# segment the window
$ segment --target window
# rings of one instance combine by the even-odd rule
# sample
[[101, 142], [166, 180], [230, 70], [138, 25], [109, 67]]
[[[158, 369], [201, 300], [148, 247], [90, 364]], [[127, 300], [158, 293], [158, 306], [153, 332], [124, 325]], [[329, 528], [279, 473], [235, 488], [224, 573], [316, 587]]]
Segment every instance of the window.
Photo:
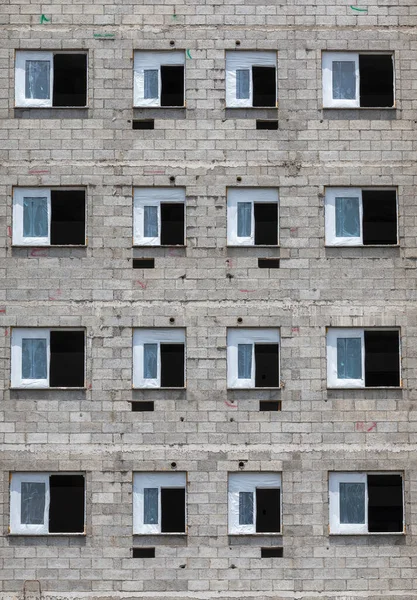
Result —
[[85, 190], [73, 190], [38, 188], [15, 188], [13, 195], [13, 245], [43, 246], [50, 245], [85, 245], [86, 238], [85, 233]]
[[16, 107], [85, 107], [87, 103], [87, 54], [80, 52], [21, 51], [16, 51], [16, 58], [15, 95]]
[[140, 388], [185, 388], [185, 329], [154, 329], [135, 329], [133, 335], [133, 386]]
[[229, 388], [268, 388], [280, 386], [279, 371], [279, 331], [275, 329], [243, 329], [229, 329], [227, 335], [227, 375]]
[[51, 387], [60, 388], [85, 387], [84, 370], [85, 350], [84, 331], [79, 330], [30, 328], [26, 329], [14, 328], [12, 332], [11, 375], [11, 386], [15, 388], [46, 388]]
[[229, 534], [281, 533], [281, 475], [276, 473], [229, 473], [228, 501], [229, 515]]
[[133, 534], [186, 533], [186, 474], [179, 472], [173, 473], [135, 473], [133, 480]]
[[185, 245], [185, 188], [173, 188], [135, 188], [134, 193], [134, 245], [161, 245], [166, 246]]
[[404, 533], [403, 479], [401, 474], [385, 473], [329, 473], [329, 482], [330, 533], [337, 534], [397, 533]]
[[12, 473], [10, 491], [10, 533], [32, 535], [85, 533], [85, 479], [83, 474], [66, 474], [58, 473], [54, 474], [40, 473]]
[[246, 246], [255, 245], [278, 245], [278, 190], [271, 188], [228, 188], [227, 193], [227, 237], [228, 245], [242, 245]]
[[276, 107], [277, 103], [277, 85], [276, 78], [277, 56], [276, 52], [272, 51], [249, 51], [226, 51], [226, 107]]
[[395, 189], [328, 188], [325, 197], [325, 223], [326, 245], [335, 246], [382, 245], [396, 245], [398, 241], [397, 216], [397, 197]]
[[380, 53], [368, 54], [349, 52], [324, 52], [322, 56], [323, 78], [323, 106], [341, 108], [372, 107], [394, 107], [394, 76], [393, 55], [389, 53], [384, 54]]
[[400, 343], [399, 330], [346, 328], [337, 329], [328, 329], [327, 338], [327, 385], [331, 388], [396, 387], [401, 386], [400, 373]]
[[185, 103], [184, 94], [184, 89], [185, 55], [184, 51], [136, 51], [134, 54], [134, 106], [141, 107], [184, 107]]

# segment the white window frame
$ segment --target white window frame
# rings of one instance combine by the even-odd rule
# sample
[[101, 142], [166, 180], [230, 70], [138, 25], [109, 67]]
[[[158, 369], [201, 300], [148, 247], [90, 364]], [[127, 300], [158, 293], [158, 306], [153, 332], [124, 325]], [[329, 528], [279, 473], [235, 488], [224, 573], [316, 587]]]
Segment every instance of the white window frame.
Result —
[[[53, 51], [16, 51], [15, 76], [15, 103], [16, 107], [52, 107], [53, 97]], [[49, 61], [50, 89], [49, 94], [49, 98], [45, 99], [30, 99], [25, 97], [26, 85], [26, 61]]]
[[[144, 51], [138, 50], [134, 52], [134, 107], [161, 107], [161, 91], [162, 87], [161, 66], [184, 66], [184, 107], [185, 105], [185, 51], [180, 50], [154, 51]], [[158, 70], [158, 98], [144, 98], [145, 70]]]
[[[323, 108], [356, 108], [360, 107], [359, 85], [360, 84], [359, 67], [359, 53], [355, 52], [322, 52], [322, 72], [323, 94]], [[350, 62], [355, 62], [355, 76], [356, 94], [354, 99], [333, 99], [333, 61]]]
[[[12, 241], [13, 245], [40, 246], [50, 246], [51, 215], [51, 190], [48, 188], [14, 188], [13, 193], [13, 234]], [[45, 237], [26, 237], [23, 235], [24, 229], [24, 199], [28, 197], [35, 198], [47, 198], [48, 224], [48, 235]]]
[[[134, 188], [133, 211], [133, 245], [138, 246], [161, 246], [161, 203], [182, 203], [184, 206], [184, 244], [185, 246], [186, 234], [185, 209], [186, 194], [185, 196], [185, 188], [175, 187], [160, 187], [149, 187], [145, 188]], [[158, 236], [154, 237], [145, 237], [144, 232], [144, 212], [145, 206], [156, 206], [158, 210], [157, 213], [158, 217]]]
[[[365, 363], [364, 328], [329, 328], [327, 331], [327, 388], [365, 388]], [[360, 338], [361, 342], [361, 361], [362, 377], [359, 379], [339, 379], [337, 376], [337, 338]]]
[[[54, 65], [53, 59], [56, 54], [82, 54], [87, 56], [86, 71], [86, 105], [73, 107], [76, 108], [86, 108], [88, 105], [88, 52], [83, 50], [44, 51], [21, 50], [17, 50], [15, 54], [15, 108], [25, 107], [36, 108], [54, 107], [53, 102]], [[26, 85], [26, 61], [36, 60], [49, 61], [50, 73], [50, 91], [48, 99], [30, 99], [25, 97]], [[71, 108], [71, 106], [66, 107], [55, 107], [58, 108]]]
[[[397, 224], [397, 246], [398, 244], [398, 195], [397, 188], [391, 187], [392, 188], [372, 187], [354, 188], [350, 187], [346, 188], [327, 187], [325, 190], [325, 246], [363, 246], [363, 207], [362, 192], [369, 190], [374, 192], [381, 191], [391, 191], [395, 192], [396, 196]], [[336, 198], [359, 198], [360, 235], [356, 237], [336, 237]], [[394, 246], [394, 244], [379, 244], [376, 246], [381, 246], [385, 247]]]
[[[161, 532], [161, 488], [176, 488], [185, 490], [185, 523], [187, 523], [187, 484], [185, 472], [165, 473], [135, 472], [133, 475], [133, 535], [153, 534], [172, 535], [185, 534], [187, 529], [187, 524], [185, 527], [185, 532]], [[158, 524], [144, 524], [144, 488], [158, 488]]]
[[[23, 473], [12, 473], [10, 485], [10, 534], [40, 535], [49, 534], [49, 513], [50, 497], [49, 474], [43, 473], [36, 473], [27, 472]], [[42, 524], [21, 524], [21, 487], [22, 483], [45, 483], [45, 498], [44, 519]]]
[[[356, 246], [363, 245], [363, 215], [362, 192], [361, 188], [326, 188], [325, 193], [325, 243], [329, 246]], [[356, 237], [336, 237], [336, 198], [358, 198], [359, 202], [360, 235]]]
[[[255, 388], [255, 343], [270, 343], [279, 345], [278, 354], [278, 369], [280, 373], [280, 357], [281, 353], [280, 342], [280, 333], [278, 328], [229, 328], [227, 331], [227, 387], [230, 389], [268, 389], [266, 388]], [[238, 379], [238, 344], [252, 344], [252, 348], [251, 379]]]
[[[253, 535], [253, 534], [265, 536], [270, 535], [281, 535], [282, 531], [282, 479], [280, 473], [229, 473], [228, 482], [228, 534]], [[267, 488], [280, 489], [280, 505], [279, 507], [281, 532], [256, 532], [256, 489], [269, 489]], [[253, 523], [244, 525], [239, 524], [239, 492], [249, 492], [253, 493]]]
[[[253, 108], [253, 95], [252, 67], [274, 67], [277, 81], [277, 51], [252, 51], [228, 50], [226, 53], [226, 107], [235, 108]], [[249, 99], [237, 99], [237, 94], [236, 85], [237, 79], [236, 70], [249, 70]], [[277, 89], [274, 94], [277, 105]], [[254, 107], [255, 108], [263, 108], [261, 107]]]
[[[50, 360], [50, 329], [42, 328], [13, 328], [11, 339], [11, 388], [36, 389], [49, 388]], [[23, 339], [38, 339], [46, 339], [47, 349], [47, 379], [23, 379], [22, 374], [22, 351]]]
[[[9, 531], [11, 535], [37, 535], [60, 536], [84, 536], [86, 523], [86, 482], [85, 473], [81, 472], [46, 472], [42, 473], [36, 472], [12, 472], [10, 479], [10, 520]], [[50, 477], [54, 475], [63, 476], [78, 475], [84, 477], [84, 532], [59, 532], [49, 533], [49, 526], [50, 492]], [[31, 483], [45, 483], [45, 497], [44, 520], [43, 524], [34, 525], [21, 523], [21, 484], [26, 482]]]
[[[361, 535], [400, 535], [404, 533], [405, 523], [404, 483], [404, 477], [402, 472], [329, 472], [329, 530], [330, 534]], [[368, 532], [368, 475], [379, 475], [400, 475], [402, 480], [402, 495], [403, 499], [402, 503], [403, 511], [403, 532]], [[365, 483], [365, 524], [344, 524], [340, 523], [340, 483]]]
[[[171, 328], [173, 329], [155, 328], [149, 329], [135, 328], [133, 332], [133, 388], [161, 388], [161, 370], [160, 345], [166, 343], [177, 343], [184, 344], [184, 386], [185, 388], [186, 376], [186, 337], [184, 328]], [[157, 378], [153, 379], [144, 379], [144, 344], [157, 344]]]
[[[227, 188], [227, 242], [228, 246], [255, 246], [255, 222], [254, 207], [255, 203], [277, 203], [277, 247], [279, 244], [279, 194], [277, 188]], [[246, 203], [251, 203], [251, 232], [250, 236], [238, 237], [238, 203]]]

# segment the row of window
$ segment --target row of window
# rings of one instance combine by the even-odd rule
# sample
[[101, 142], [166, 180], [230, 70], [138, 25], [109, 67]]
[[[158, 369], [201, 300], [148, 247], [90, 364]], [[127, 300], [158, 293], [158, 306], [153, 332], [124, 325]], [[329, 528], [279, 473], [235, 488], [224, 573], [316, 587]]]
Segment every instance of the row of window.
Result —
[[[325, 192], [325, 242], [327, 246], [398, 245], [398, 220], [397, 193], [395, 188], [329, 188]], [[60, 245], [86, 245], [86, 212], [85, 189], [40, 188], [13, 188], [13, 245], [37, 246]], [[133, 197], [133, 244], [140, 246], [184, 246], [186, 239], [186, 221], [185, 217], [186, 199], [185, 188], [175, 187], [134, 188]], [[227, 245], [232, 246], [277, 246], [279, 242], [279, 197], [277, 188], [227, 188]]]
[[[78, 473], [26, 473], [11, 473], [10, 494], [10, 533], [30, 535], [61, 534], [85, 534], [85, 475]], [[329, 472], [329, 530], [331, 534], [405, 533], [404, 510], [403, 475], [399, 473], [387, 473]], [[133, 534], [185, 534], [187, 530], [187, 504], [186, 500], [187, 474], [183, 472], [158, 473], [154, 472], [135, 472], [133, 476]], [[237, 472], [228, 474], [228, 534], [282, 534], [282, 512], [281, 473], [249, 473]]]
[[[16, 53], [15, 96], [16, 107], [87, 107], [87, 53], [75, 51], [18, 51]], [[341, 108], [372, 107], [395, 107], [394, 54], [386, 52], [322, 52], [323, 106]], [[137, 107], [185, 107], [185, 73], [186, 55], [185, 51], [172, 50], [168, 51], [134, 51], [134, 81], [133, 105]], [[277, 103], [277, 51], [248, 51], [232, 50], [226, 52], [226, 106], [234, 108], [261, 107], [275, 107]]]
[[[361, 328], [328, 328], [327, 333], [327, 386], [332, 388], [401, 387], [401, 366], [400, 333], [399, 329]], [[68, 329], [12, 328], [11, 386], [15, 388], [85, 387], [85, 330]], [[227, 388], [247, 389], [258, 388], [280, 388], [280, 333], [278, 328], [227, 328]], [[146, 329], [138, 328], [133, 330], [133, 388], [184, 388], [186, 379], [185, 364], [185, 348], [186, 334], [183, 328], [160, 328]]]

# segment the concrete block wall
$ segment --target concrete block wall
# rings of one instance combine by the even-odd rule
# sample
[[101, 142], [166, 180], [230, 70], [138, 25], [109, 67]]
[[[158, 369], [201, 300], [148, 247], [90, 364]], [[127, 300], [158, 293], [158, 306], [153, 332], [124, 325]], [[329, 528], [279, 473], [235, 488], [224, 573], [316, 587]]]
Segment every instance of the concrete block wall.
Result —
[[[161, 1], [147, 0], [9, 2], [0, 11], [2, 34], [0, 44], [0, 264], [1, 488], [0, 591], [3, 598], [124, 598], [163, 599], [216, 598], [329, 600], [415, 598], [417, 556], [416, 365], [417, 151], [417, 8], [411, 0], [367, 1], [368, 14], [355, 12], [347, 0], [272, 4], [256, 0]], [[87, 495], [86, 537], [8, 536], [10, 471], [85, 471]], [[404, 472], [406, 536], [328, 536], [328, 472], [334, 470]], [[327, 326], [393, 326], [401, 328], [403, 390], [326, 390], [325, 334]], [[86, 327], [87, 388], [83, 390], [10, 390], [10, 331], [15, 326]], [[12, 248], [12, 186], [86, 186], [88, 243], [86, 248]], [[398, 186], [400, 245], [392, 248], [325, 248], [323, 190], [328, 186]], [[88, 109], [14, 109], [14, 51], [18, 49], [88, 50]], [[322, 50], [385, 51], [395, 52], [396, 110], [322, 110], [321, 55]], [[137, 471], [170, 471], [173, 460], [187, 475], [188, 536], [132, 536], [132, 474]], [[227, 473], [239, 470], [239, 461], [246, 461], [244, 470], [282, 472], [283, 536], [227, 536]], [[282, 390], [229, 392], [226, 385], [226, 328], [235, 327], [240, 316], [244, 327], [280, 327]], [[132, 390], [132, 331], [133, 327], [186, 327], [187, 337], [187, 387], [185, 391]], [[187, 248], [132, 248], [132, 187], [170, 185], [171, 175], [186, 191]], [[226, 248], [226, 188], [235, 186], [271, 186], [280, 189], [280, 249]], [[186, 110], [132, 109], [133, 50], [170, 48], [171, 40], [191, 56], [186, 63]], [[278, 51], [278, 109], [225, 109], [224, 53], [239, 40], [241, 49], [270, 49]], [[283, 545], [284, 558], [260, 559], [261, 546]], [[132, 559], [133, 546], [156, 546], [155, 559]], [[156, 118], [154, 131], [131, 130], [133, 118]], [[256, 131], [256, 118], [278, 118], [278, 131]], [[133, 257], [155, 257], [155, 270], [132, 269]], [[259, 412], [259, 399], [282, 400], [281, 412]], [[258, 269], [257, 258], [280, 257], [280, 270]], [[131, 412], [132, 401], [154, 400], [155, 412]], [[114, 39], [96, 39], [97, 33], [114, 33]]]

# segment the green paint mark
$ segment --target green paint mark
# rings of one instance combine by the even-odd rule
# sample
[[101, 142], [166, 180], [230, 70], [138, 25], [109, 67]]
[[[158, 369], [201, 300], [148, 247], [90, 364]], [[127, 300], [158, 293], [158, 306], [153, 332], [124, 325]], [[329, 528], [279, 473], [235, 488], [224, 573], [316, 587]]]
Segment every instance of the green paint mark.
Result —
[[49, 19], [43, 14], [41, 14], [40, 19], [40, 24], [46, 23], [51, 21], [51, 19]]
[[115, 34], [113, 33], [97, 33], [92, 36], [96, 39], [113, 38], [115, 37]]
[[350, 8], [353, 10], [360, 12], [368, 12], [368, 9], [366, 8], [359, 8], [351, 5]]
[[187, 49], [186, 54], [189, 59], [192, 59], [192, 57], [190, 53], [190, 51], [191, 50]]

